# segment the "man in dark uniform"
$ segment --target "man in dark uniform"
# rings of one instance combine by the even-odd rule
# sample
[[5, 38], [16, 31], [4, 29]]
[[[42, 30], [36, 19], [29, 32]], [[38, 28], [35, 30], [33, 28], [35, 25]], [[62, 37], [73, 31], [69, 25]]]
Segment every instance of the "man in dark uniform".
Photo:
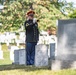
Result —
[[36, 20], [34, 20], [34, 16], [35, 12], [33, 10], [29, 10], [31, 11], [27, 12], [27, 20], [26, 20], [24, 25], [26, 30], [26, 64], [29, 65], [34, 65], [35, 57], [35, 47], [39, 39], [39, 35], [38, 24]]

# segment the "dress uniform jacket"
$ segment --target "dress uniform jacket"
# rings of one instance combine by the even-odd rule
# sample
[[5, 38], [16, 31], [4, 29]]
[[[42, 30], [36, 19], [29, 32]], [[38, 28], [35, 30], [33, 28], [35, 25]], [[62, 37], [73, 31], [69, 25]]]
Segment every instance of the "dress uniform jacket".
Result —
[[33, 20], [26, 20], [24, 25], [26, 30], [26, 42], [37, 42], [39, 39], [39, 33], [38, 26], [37, 22], [33, 23]]

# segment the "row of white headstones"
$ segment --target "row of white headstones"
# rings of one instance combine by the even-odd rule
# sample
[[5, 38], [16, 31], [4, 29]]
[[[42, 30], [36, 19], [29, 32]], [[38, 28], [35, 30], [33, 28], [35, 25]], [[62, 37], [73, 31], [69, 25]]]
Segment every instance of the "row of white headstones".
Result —
[[3, 34], [0, 34], [0, 43], [6, 43], [8, 47], [10, 43], [15, 43], [13, 42], [17, 43], [17, 46], [19, 46], [19, 43], [25, 43], [25, 32], [20, 32], [19, 35], [19, 39], [16, 34], [17, 33], [12, 32], [14, 33], [7, 32]]
[[[56, 55], [55, 47], [55, 43], [50, 43], [50, 48], [48, 48], [48, 45], [42, 44], [40, 44], [36, 45], [35, 59], [35, 66], [48, 66], [48, 58], [54, 59], [54, 58]], [[20, 49], [16, 46], [12, 46], [10, 52], [10, 60], [14, 61], [12, 63], [16, 64], [23, 65], [23, 64], [26, 65], [26, 50], [24, 49]], [[6, 60], [4, 59], [3, 58], [3, 52], [4, 51], [0, 50], [0, 59]], [[49, 56], [48, 57], [48, 55], [49, 55]]]
[[[10, 46], [10, 43], [14, 43], [14, 40], [17, 44], [18, 47], [20, 43], [25, 43], [25, 32], [20, 32], [19, 35], [19, 39], [17, 39], [17, 37], [16, 33], [12, 32], [14, 33], [6, 32], [4, 34], [0, 34], [0, 59], [3, 59], [3, 53], [1, 43], [6, 43], [7, 46]], [[11, 49], [12, 52], [12, 48], [14, 48], [13, 46]], [[16, 47], [15, 46], [15, 48], [16, 48]], [[11, 52], [10, 51], [10, 53], [11, 53]]]
[[[36, 46], [36, 53], [35, 53], [35, 66], [45, 66], [48, 65], [48, 55], [50, 57], [51, 56], [52, 59], [52, 56], [56, 56], [56, 48], [57, 48], [57, 37], [53, 35], [52, 36], [49, 36], [47, 37], [47, 36], [40, 36], [39, 40], [38, 45]], [[26, 64], [26, 50], [22, 48], [22, 49], [21, 48], [18, 48], [18, 45], [17, 46], [11, 46], [11, 48], [10, 48], [10, 60], [12, 60], [14, 64], [15, 63], [15, 64]], [[1, 48], [1, 44], [0, 44], [0, 59], [3, 59], [3, 52]], [[47, 44], [49, 44], [50, 48], [48, 48]], [[13, 34], [12, 36], [16, 36]], [[21, 37], [23, 37], [23, 33]], [[40, 41], [43, 40], [44, 42]], [[9, 46], [9, 44], [7, 46]], [[50, 52], [50, 51], [52, 51]], [[50, 55], [50, 54], [52, 54]], [[9, 36], [8, 36], [9, 37]], [[25, 37], [25, 36], [24, 36]], [[9, 39], [9, 38], [8, 39]], [[23, 39], [23, 38], [22, 39]], [[49, 38], [50, 38], [50, 39]]]
[[[50, 45], [51, 45], [50, 48], [48, 48], [48, 45], [45, 45], [45, 44], [38, 44], [38, 45], [36, 45], [36, 48], [35, 48], [36, 50], [35, 50], [35, 66], [41, 67], [40, 66], [48, 66], [48, 59], [50, 57], [50, 59], [54, 59], [54, 58], [56, 55], [55, 55], [56, 53], [55, 53], [55, 43], [51, 43]], [[10, 52], [10, 59], [13, 61], [14, 64], [24, 65], [23, 64], [26, 65], [26, 49], [20, 49], [16, 47], [15, 46], [12, 48], [12, 51]], [[49, 54], [51, 54], [50, 56], [48, 56], [48, 51], [51, 51], [51, 53], [49, 53]], [[48, 50], [48, 49], [50, 49]]]
[[[18, 47], [20, 43], [24, 43], [25, 44], [25, 38], [26, 38], [25, 32], [21, 32], [19, 33], [19, 36], [17, 37], [16, 33], [13, 32], [14, 33], [6, 32], [5, 34], [0, 34], [0, 43], [6, 43], [7, 46], [9, 46], [10, 45], [10, 43], [16, 43]], [[56, 42], [56, 36], [50, 36], [47, 34], [47, 32], [43, 32], [43, 33], [41, 33], [42, 35], [39, 36], [39, 42], [38, 42], [39, 44], [49, 44], [49, 43], [54, 41]], [[20, 37], [18, 38], [18, 37]]]

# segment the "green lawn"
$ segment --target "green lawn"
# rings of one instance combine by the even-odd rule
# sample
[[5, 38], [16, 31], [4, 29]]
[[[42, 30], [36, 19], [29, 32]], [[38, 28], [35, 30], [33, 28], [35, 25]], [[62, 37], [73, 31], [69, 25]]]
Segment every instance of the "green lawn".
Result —
[[3, 47], [4, 55], [4, 59], [2, 60], [0, 60], [0, 75], [76, 75], [76, 70], [69, 69], [65, 70], [55, 71], [51, 71], [51, 69], [47, 67], [41, 67], [39, 68], [34, 66], [30, 66], [18, 65], [12, 65], [12, 61], [10, 61], [9, 55], [9, 51], [7, 49], [6, 45], [1, 46]]
[[49, 70], [51, 69], [45, 68], [39, 68], [32, 66], [27, 66], [13, 65], [5, 65], [3, 66], [4, 65], [0, 66], [0, 75], [76, 75], [76, 70], [72, 70], [70, 69], [66, 70], [54, 71]]
[[12, 61], [10, 59], [10, 52], [8, 51], [3, 51], [3, 58], [5, 59], [0, 60], [0, 65], [5, 65], [12, 64]]

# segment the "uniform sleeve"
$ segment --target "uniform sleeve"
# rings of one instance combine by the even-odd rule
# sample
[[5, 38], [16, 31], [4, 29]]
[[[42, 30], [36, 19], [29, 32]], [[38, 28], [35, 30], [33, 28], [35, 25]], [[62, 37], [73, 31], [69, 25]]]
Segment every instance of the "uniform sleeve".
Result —
[[25, 28], [26, 24], [26, 20], [24, 23], [24, 27], [26, 30], [26, 26]]
[[35, 26], [37, 29], [39, 35], [39, 32], [38, 23], [36, 21]]
[[34, 24], [32, 23], [28, 23], [27, 21], [24, 23], [25, 29], [29, 30], [32, 29]]
[[36, 21], [35, 26], [39, 27], [38, 26], [38, 23]]

